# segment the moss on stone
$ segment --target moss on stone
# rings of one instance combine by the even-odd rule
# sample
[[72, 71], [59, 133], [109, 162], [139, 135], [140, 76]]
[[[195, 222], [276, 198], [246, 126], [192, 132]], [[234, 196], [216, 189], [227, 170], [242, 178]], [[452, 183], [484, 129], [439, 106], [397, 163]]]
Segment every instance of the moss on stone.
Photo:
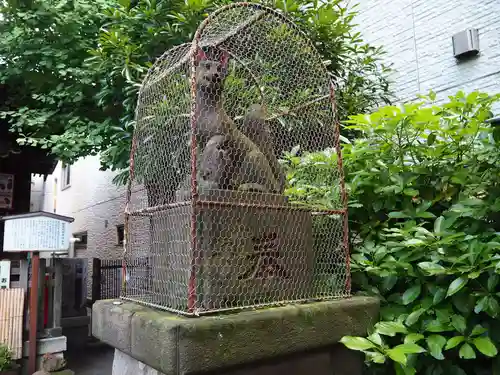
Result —
[[[379, 306], [377, 299], [365, 297], [357, 297], [347, 299], [296, 305], [288, 305], [221, 315], [204, 316], [196, 318], [182, 316], [128, 302], [117, 305], [110, 301], [99, 301], [94, 305], [93, 310], [100, 327], [94, 327], [94, 334], [103, 341], [125, 352], [131, 356], [168, 375], [173, 374], [207, 371], [238, 364], [335, 344], [345, 335], [365, 335], [377, 318]], [[118, 337], [128, 337], [130, 342], [125, 345], [114, 341]], [[123, 316], [130, 317], [130, 325], [125, 324], [119, 319], [120, 311]], [[115, 330], [130, 330], [119, 335], [112, 330], [115, 325]]]

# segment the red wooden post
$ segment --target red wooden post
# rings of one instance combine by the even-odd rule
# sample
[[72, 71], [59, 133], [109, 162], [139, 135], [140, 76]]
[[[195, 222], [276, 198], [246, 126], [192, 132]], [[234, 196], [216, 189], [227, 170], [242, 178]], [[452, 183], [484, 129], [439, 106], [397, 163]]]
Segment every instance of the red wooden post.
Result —
[[30, 301], [29, 311], [30, 315], [29, 324], [29, 348], [28, 371], [30, 375], [36, 371], [37, 345], [36, 338], [37, 340], [37, 324], [38, 302], [38, 289], [39, 271], [40, 261], [39, 252], [32, 252], [32, 274], [31, 278]]

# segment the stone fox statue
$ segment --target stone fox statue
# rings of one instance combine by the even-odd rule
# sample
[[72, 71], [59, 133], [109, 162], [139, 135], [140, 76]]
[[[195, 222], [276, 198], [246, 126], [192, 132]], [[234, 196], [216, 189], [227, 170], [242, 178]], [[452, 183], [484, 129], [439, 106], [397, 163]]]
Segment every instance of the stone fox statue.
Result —
[[199, 166], [200, 187], [205, 183], [207, 187], [217, 186], [222, 189], [257, 191], [278, 193], [282, 189], [271, 165], [277, 163], [275, 155], [271, 155], [274, 159], [271, 163], [266, 156], [250, 138], [238, 129], [236, 125], [224, 110], [222, 98], [223, 84], [228, 72], [228, 63], [229, 57], [227, 52], [213, 49], [206, 52], [200, 49], [197, 55], [196, 77], [196, 122], [197, 136], [200, 146], [204, 145]]

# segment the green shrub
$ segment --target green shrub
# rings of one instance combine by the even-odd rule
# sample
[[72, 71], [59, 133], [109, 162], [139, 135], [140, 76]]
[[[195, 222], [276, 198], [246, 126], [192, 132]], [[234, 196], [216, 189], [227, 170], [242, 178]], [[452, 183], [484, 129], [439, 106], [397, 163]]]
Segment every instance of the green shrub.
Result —
[[351, 238], [353, 292], [378, 296], [381, 300], [381, 320], [367, 338], [345, 336], [342, 341], [347, 347], [364, 352], [369, 366], [367, 373], [449, 375], [500, 373], [500, 363], [497, 348], [500, 344], [500, 286], [500, 133], [485, 122], [491, 115], [491, 105], [500, 98], [476, 92], [466, 95], [460, 92], [441, 105], [435, 105], [433, 92], [417, 103], [386, 107], [370, 115], [352, 116], [347, 127], [362, 134], [360, 138], [344, 146], [344, 159], [350, 196], [349, 211]]
[[8, 347], [6, 345], [0, 344], [0, 371], [8, 370], [12, 368], [12, 354]]
[[345, 163], [349, 178], [351, 229], [360, 239], [360, 244], [352, 249], [353, 284], [361, 291], [379, 296], [382, 302], [381, 321], [367, 339], [346, 337], [342, 340], [347, 347], [364, 351], [369, 362], [388, 365], [374, 366], [387, 373], [390, 366], [398, 374], [491, 374], [498, 365], [496, 345], [500, 344], [500, 323], [497, 319], [500, 312], [498, 287], [500, 268], [500, 224], [497, 219], [500, 211], [500, 146], [497, 133], [485, 121], [491, 114], [491, 105], [500, 98], [474, 92], [467, 96], [461, 92], [441, 106], [432, 105], [433, 94], [418, 103], [405, 105], [401, 108], [387, 107], [373, 114], [354, 116], [349, 125], [365, 136], [345, 148]]

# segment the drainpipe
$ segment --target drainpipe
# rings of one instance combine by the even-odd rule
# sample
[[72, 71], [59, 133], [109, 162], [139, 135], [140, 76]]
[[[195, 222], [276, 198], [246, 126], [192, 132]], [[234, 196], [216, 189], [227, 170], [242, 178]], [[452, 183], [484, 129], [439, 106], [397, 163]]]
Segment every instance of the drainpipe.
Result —
[[71, 258], [75, 258], [75, 242], [80, 242], [80, 239], [75, 237], [71, 237], [70, 240], [70, 245], [68, 257]]
[[56, 178], [54, 178], [53, 191], [53, 213], [56, 213], [57, 209], [57, 195], [58, 183], [58, 179]]

